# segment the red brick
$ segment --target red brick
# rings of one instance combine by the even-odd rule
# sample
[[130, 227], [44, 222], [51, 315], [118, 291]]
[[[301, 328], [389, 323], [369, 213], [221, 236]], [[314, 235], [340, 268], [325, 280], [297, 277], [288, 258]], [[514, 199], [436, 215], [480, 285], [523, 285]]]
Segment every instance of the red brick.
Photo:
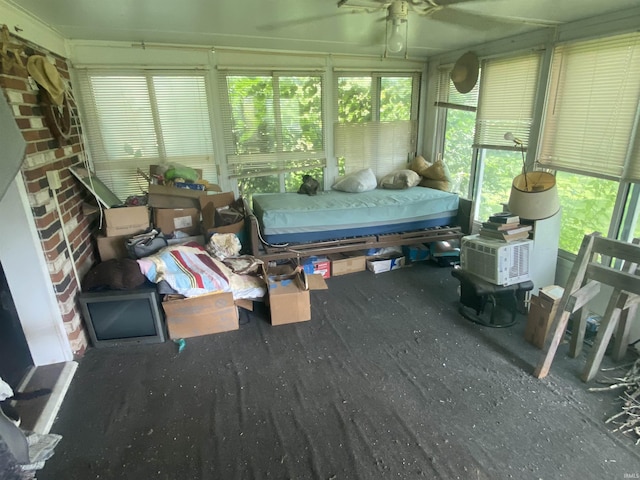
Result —
[[34, 169], [26, 170], [24, 172], [25, 178], [30, 181], [39, 179], [45, 177], [46, 173], [44, 167], [41, 166]]
[[38, 98], [36, 94], [28, 93], [23, 93], [23, 102], [26, 104], [37, 105], [38, 103]]
[[15, 120], [19, 128], [25, 130], [23, 129], [27, 129], [31, 128], [30, 120], [28, 119], [20, 118]]
[[19, 107], [20, 114], [23, 116], [33, 116], [33, 109], [31, 106], [21, 105]]
[[[27, 141], [34, 141], [39, 139], [40, 137], [39, 132], [35, 130], [28, 130], [26, 131], [22, 131], [23, 138]], [[22, 105], [20, 108], [22, 109]]]
[[7, 89], [23, 90], [28, 90], [26, 81], [23, 79], [12, 77], [8, 77], [0, 76], [0, 86], [1, 86]]

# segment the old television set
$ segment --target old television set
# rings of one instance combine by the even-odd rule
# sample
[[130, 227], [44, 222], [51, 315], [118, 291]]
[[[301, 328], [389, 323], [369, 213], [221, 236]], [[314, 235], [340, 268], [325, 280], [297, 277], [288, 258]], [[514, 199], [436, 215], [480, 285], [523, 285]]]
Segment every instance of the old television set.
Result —
[[81, 309], [93, 347], [119, 346], [137, 344], [163, 343], [166, 339], [164, 319], [159, 302], [158, 294], [155, 287], [146, 287], [133, 290], [114, 290], [80, 293], [79, 300]]

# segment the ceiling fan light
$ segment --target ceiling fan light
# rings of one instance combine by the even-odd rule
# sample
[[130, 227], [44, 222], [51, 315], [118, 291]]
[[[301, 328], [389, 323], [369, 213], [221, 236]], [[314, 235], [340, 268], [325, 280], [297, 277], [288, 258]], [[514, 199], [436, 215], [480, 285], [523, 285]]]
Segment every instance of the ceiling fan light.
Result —
[[400, 29], [400, 25], [394, 25], [391, 33], [389, 36], [387, 43], [387, 48], [389, 52], [393, 53], [397, 53], [401, 52], [404, 47], [405, 40]]

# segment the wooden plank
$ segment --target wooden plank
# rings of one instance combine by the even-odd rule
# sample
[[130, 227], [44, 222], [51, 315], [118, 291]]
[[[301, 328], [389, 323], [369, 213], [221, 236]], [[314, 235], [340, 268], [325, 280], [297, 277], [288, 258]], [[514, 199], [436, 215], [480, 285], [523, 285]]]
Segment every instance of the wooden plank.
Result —
[[616, 290], [626, 291], [638, 295], [640, 294], [640, 277], [626, 272], [622, 272], [616, 269], [602, 265], [596, 264], [588, 264], [586, 275], [589, 278], [611, 286]]
[[573, 321], [571, 339], [569, 349], [569, 355], [571, 358], [575, 358], [580, 355], [583, 345], [586, 328], [586, 320], [589, 312], [583, 308], [579, 310], [578, 315], [575, 315]]
[[631, 326], [636, 317], [638, 307], [637, 303], [625, 309], [623, 309], [620, 316], [618, 328], [615, 336], [613, 350], [611, 356], [615, 361], [619, 361], [623, 359], [626, 353], [629, 342], [629, 339]]
[[636, 243], [631, 243], [613, 239], [602, 237], [597, 237], [592, 250], [605, 256], [611, 257], [624, 260], [638, 264], [640, 261], [640, 249]]
[[600, 292], [601, 283], [594, 280], [592, 280], [571, 295], [569, 301], [567, 305], [567, 310], [573, 313], [580, 309]]
[[607, 306], [602, 322], [599, 327], [595, 342], [591, 350], [584, 370], [581, 377], [584, 382], [588, 382], [594, 378], [598, 370], [612, 334], [616, 327], [620, 316], [621, 310], [618, 305], [622, 292], [618, 290], [614, 290]]
[[577, 256], [565, 287], [564, 293], [546, 337], [545, 344], [542, 355], [534, 371], [534, 376], [538, 378], [543, 378], [547, 375], [561, 339], [566, 329], [570, 313], [567, 309], [572, 293], [579, 289], [582, 284], [589, 261], [592, 256], [592, 249], [595, 238], [601, 234], [597, 233], [584, 236]]

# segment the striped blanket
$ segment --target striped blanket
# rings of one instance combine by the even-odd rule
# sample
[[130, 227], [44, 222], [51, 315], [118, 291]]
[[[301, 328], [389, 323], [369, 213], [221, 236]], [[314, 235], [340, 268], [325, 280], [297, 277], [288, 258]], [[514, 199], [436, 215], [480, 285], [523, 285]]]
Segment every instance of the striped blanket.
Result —
[[233, 292], [234, 299], [247, 298], [261, 298], [267, 292], [262, 279], [253, 276], [236, 274], [219, 260], [209, 255], [204, 248], [196, 243], [192, 242], [184, 245], [170, 246], [164, 248], [155, 254], [137, 260], [141, 271], [150, 282], [157, 283], [163, 280], [178, 293], [187, 297], [191, 297], [214, 292]]

